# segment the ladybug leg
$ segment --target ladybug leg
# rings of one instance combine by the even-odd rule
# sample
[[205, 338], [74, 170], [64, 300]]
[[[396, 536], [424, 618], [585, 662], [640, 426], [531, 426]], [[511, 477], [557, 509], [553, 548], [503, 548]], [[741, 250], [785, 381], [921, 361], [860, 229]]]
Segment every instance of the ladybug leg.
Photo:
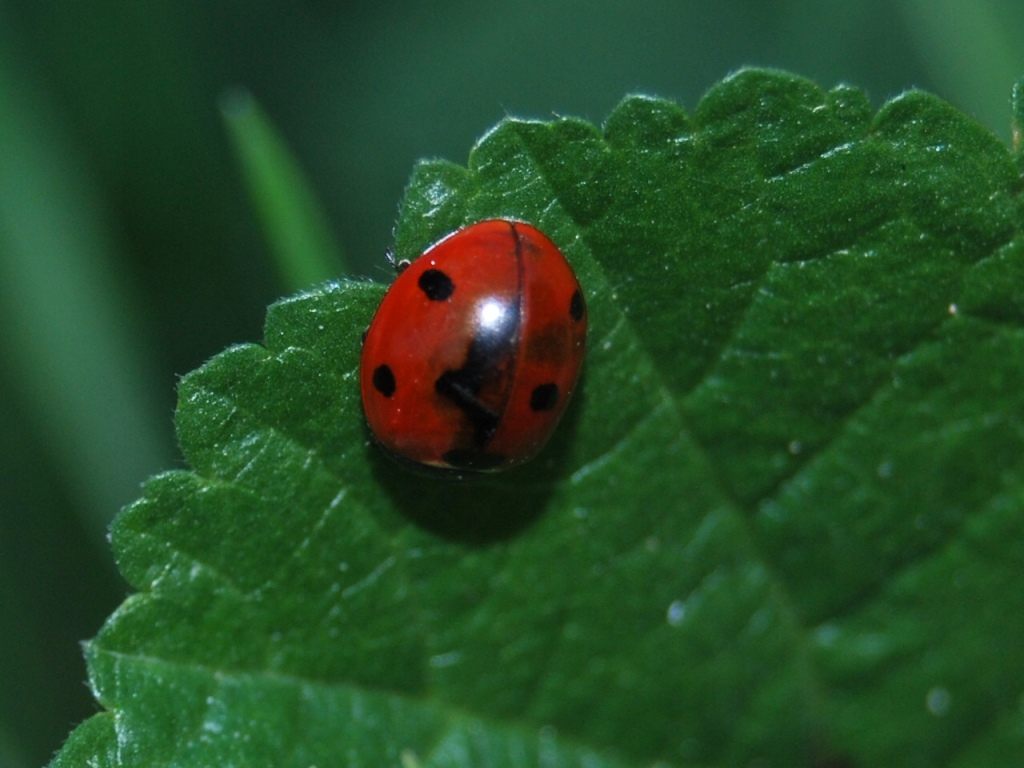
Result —
[[472, 427], [474, 444], [482, 450], [493, 437], [499, 424], [514, 365], [515, 342], [518, 329], [518, 314], [506, 311], [494, 325], [476, 333], [469, 343], [464, 361], [459, 369], [447, 369], [435, 380], [435, 390], [461, 410]]
[[453, 402], [465, 415], [473, 426], [474, 440], [477, 446], [482, 448], [493, 437], [499, 422], [499, 415], [485, 404], [478, 397], [481, 386], [480, 378], [465, 368], [445, 371], [435, 382], [435, 388], [438, 393]]

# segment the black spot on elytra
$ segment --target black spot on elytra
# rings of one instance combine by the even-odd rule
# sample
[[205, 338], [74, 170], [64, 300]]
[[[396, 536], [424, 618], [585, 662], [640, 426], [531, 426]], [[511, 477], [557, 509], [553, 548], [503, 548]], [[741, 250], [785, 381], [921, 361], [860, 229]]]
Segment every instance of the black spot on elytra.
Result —
[[578, 322], [583, 318], [585, 311], [585, 305], [582, 293], [578, 288], [572, 296], [570, 303], [570, 316], [574, 322]]
[[388, 365], [384, 364], [377, 367], [373, 372], [372, 381], [374, 388], [379, 392], [386, 397], [391, 397], [394, 393], [396, 389], [396, 381], [393, 373]]
[[538, 412], [550, 411], [557, 405], [559, 398], [559, 392], [557, 384], [549, 382], [535, 387], [531, 394], [530, 403], [531, 411]]
[[447, 274], [440, 270], [434, 269], [428, 269], [421, 274], [418, 280], [418, 286], [430, 301], [443, 301], [448, 299], [455, 290], [455, 286], [451, 279]]

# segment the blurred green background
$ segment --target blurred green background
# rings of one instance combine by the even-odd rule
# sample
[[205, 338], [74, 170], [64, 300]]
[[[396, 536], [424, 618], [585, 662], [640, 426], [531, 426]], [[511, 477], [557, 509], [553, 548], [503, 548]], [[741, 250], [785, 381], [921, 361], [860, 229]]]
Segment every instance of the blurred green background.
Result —
[[171, 426], [176, 379], [231, 343], [259, 340], [265, 305], [294, 289], [280, 278], [244, 191], [217, 105], [235, 85], [250, 90], [288, 141], [318, 194], [350, 267], [337, 271], [388, 280], [385, 250], [406, 180], [416, 158], [440, 156], [463, 164], [474, 139], [506, 114], [544, 118], [567, 113], [599, 122], [627, 92], [642, 91], [676, 99], [690, 110], [713, 82], [745, 64], [787, 68], [829, 87], [843, 80], [866, 89], [876, 105], [914, 85], [934, 91], [1008, 139], [1010, 85], [1023, 72], [1024, 6], [1017, 0], [870, 0], [839, 3], [792, 0], [730, 0], [714, 3], [508, 0], [499, 4], [389, 0], [367, 3], [182, 0], [7, 0], [0, 2], [0, 582], [0, 767], [43, 765], [74, 725], [94, 711], [78, 642], [92, 635], [126, 594], [106, 544], [106, 527], [118, 508], [134, 499], [145, 476], [180, 465]]

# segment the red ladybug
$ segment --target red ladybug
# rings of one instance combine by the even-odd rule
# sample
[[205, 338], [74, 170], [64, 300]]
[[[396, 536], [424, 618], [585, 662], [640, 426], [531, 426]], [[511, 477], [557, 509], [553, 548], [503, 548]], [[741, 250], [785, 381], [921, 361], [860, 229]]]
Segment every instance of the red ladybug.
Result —
[[559, 421], [578, 378], [584, 354], [587, 329], [586, 307], [580, 285], [561, 252], [546, 236], [528, 224], [504, 220], [490, 220], [471, 225], [440, 240], [401, 272], [383, 299], [364, 338], [360, 372], [362, 397], [367, 420], [377, 442], [397, 457], [421, 464], [460, 471], [495, 471], [530, 459], [541, 450]]

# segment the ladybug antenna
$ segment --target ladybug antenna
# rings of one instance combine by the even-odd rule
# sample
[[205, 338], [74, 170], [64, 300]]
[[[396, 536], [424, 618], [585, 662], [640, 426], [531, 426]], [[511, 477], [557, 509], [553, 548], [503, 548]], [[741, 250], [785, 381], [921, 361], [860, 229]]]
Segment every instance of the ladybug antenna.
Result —
[[397, 260], [394, 251], [392, 247], [386, 247], [385, 254], [387, 260], [395, 271], [400, 274], [411, 264], [411, 260], [405, 259]]

